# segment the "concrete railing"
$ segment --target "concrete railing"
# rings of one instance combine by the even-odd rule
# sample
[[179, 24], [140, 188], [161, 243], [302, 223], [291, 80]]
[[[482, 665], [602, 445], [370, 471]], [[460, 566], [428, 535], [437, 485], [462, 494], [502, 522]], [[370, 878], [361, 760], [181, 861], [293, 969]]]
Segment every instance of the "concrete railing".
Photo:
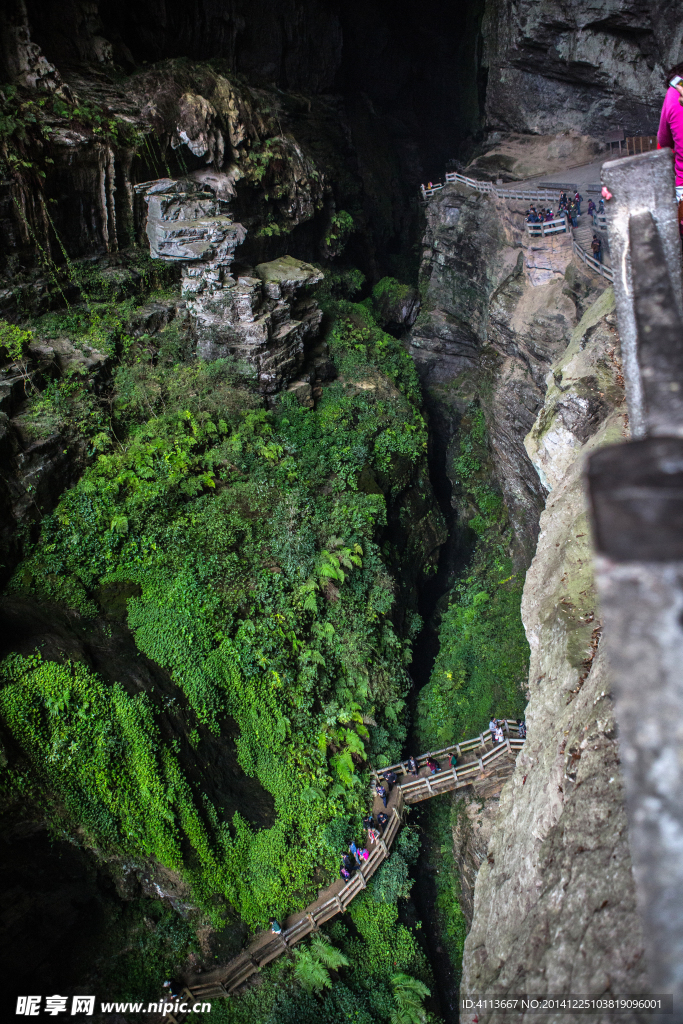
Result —
[[614, 275], [611, 268], [607, 267], [586, 251], [572, 235], [572, 242], [573, 250], [580, 260], [591, 269], [602, 276], [612, 284], [614, 280]]
[[503, 188], [492, 183], [470, 178], [456, 172], [448, 172], [445, 176], [446, 184], [458, 182], [482, 193], [495, 195], [497, 198], [530, 201], [534, 200], [545, 201], [554, 204], [563, 188], [558, 185], [557, 189], [548, 187], [534, 189], [524, 188]]
[[559, 233], [565, 233], [569, 230], [566, 216], [562, 216], [547, 221], [531, 222], [527, 221], [526, 226], [527, 234], [531, 237], [542, 237]]

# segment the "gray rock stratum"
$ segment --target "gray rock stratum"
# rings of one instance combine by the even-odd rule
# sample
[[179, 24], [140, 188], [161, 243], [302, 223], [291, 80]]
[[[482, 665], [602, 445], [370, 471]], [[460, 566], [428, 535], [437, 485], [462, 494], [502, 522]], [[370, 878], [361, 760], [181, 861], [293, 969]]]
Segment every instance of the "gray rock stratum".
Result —
[[256, 369], [261, 390], [267, 394], [274, 394], [293, 379], [304, 362], [304, 341], [317, 337], [322, 315], [314, 300], [297, 295], [301, 289], [321, 282], [323, 274], [313, 266], [288, 256], [260, 265], [233, 278], [231, 270], [236, 248], [246, 235], [246, 228], [232, 220], [225, 201], [219, 197], [219, 187], [189, 178], [178, 180], [164, 179], [136, 187], [145, 197], [148, 207], [147, 232], [152, 258], [181, 262], [182, 267], [181, 294], [186, 300], [200, 356], [208, 360], [231, 356], [247, 361]]
[[678, 5], [669, 2], [650, 4], [637, 0], [594, 0], [590, 3], [573, 3], [568, 0], [488, 0], [481, 32], [485, 41], [484, 64], [488, 66], [486, 109], [488, 125], [493, 129], [550, 135], [563, 131], [599, 136], [612, 129], [624, 127], [627, 135], [647, 134], [657, 128], [666, 69], [682, 59], [683, 13]]
[[545, 501], [545, 486], [528, 458], [523, 442], [544, 400], [546, 375], [553, 361], [563, 353], [586, 303], [604, 287], [594, 275], [587, 275], [572, 263], [568, 235], [535, 243], [524, 232], [524, 203], [481, 196], [466, 188], [448, 186], [429, 204], [421, 270], [423, 306], [408, 340], [433, 414], [454, 431], [465, 405], [476, 393], [486, 415], [496, 473], [515, 530], [517, 563], [527, 566], [535, 549], [539, 517]]

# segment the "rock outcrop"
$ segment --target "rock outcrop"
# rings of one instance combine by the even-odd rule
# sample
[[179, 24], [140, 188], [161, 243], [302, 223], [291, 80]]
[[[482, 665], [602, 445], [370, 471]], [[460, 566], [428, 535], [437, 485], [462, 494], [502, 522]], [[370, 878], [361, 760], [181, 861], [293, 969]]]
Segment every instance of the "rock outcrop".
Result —
[[181, 262], [182, 269], [181, 293], [186, 302], [197, 343], [197, 354], [208, 360], [231, 356], [248, 362], [256, 371], [261, 392], [272, 395], [292, 380], [303, 365], [305, 340], [314, 340], [323, 316], [314, 300], [297, 295], [301, 289], [319, 283], [324, 275], [314, 267], [288, 256], [259, 265], [234, 277], [230, 274], [236, 248], [246, 235], [245, 227], [233, 220], [216, 186], [188, 178], [179, 180], [164, 179], [135, 188], [145, 195], [148, 207], [147, 232], [152, 258]]
[[563, 0], [524, 0], [513, 5], [499, 0], [488, 0], [482, 30], [485, 42], [484, 65], [488, 67], [486, 107], [488, 126], [495, 130], [551, 135], [562, 132], [598, 138], [620, 127], [629, 135], [651, 134], [658, 126], [667, 68], [681, 60], [683, 17], [679, 8], [668, 4], [653, 4], [645, 10], [639, 0], [602, 0], [590, 5], [568, 3]]
[[[582, 485], [582, 462], [588, 452], [628, 436], [612, 291], [608, 290], [590, 307], [572, 334], [570, 344], [548, 374], [546, 400], [526, 443], [531, 458], [551, 491], [541, 519], [538, 547], [525, 583], [522, 614], [531, 649], [527, 744], [519, 756], [512, 780], [504, 789], [487, 854], [477, 876], [472, 927], [465, 944], [462, 992], [501, 995], [509, 993], [613, 995], [647, 991], [642, 938], [636, 911], [618, 747], [594, 585], [586, 502]], [[504, 1019], [495, 1013], [480, 1015], [480, 1021], [492, 1022]], [[623, 1021], [638, 1019], [627, 1013]]]

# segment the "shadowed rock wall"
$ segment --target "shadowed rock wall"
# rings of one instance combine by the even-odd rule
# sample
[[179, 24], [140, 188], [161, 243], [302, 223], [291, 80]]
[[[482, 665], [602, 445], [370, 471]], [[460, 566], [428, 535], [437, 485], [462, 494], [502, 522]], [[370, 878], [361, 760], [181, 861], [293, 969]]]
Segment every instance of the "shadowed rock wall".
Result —
[[482, 32], [485, 40], [484, 63], [488, 70], [486, 109], [488, 126], [496, 130], [527, 132], [549, 135], [565, 130], [598, 137], [613, 129], [624, 128], [627, 135], [648, 134], [657, 129], [663, 96], [665, 70], [683, 58], [683, 14], [679, 5], [663, 0], [651, 4], [638, 0], [599, 0], [590, 4], [573, 3], [568, 0], [488, 0]]
[[571, 265], [571, 249], [549, 240], [543, 252], [530, 248], [524, 229], [524, 203], [509, 200], [499, 201], [456, 186], [448, 186], [429, 203], [421, 272], [423, 306], [408, 341], [429, 401], [437, 416], [454, 431], [466, 404], [476, 396], [485, 412], [497, 478], [508, 508], [515, 535], [515, 559], [520, 566], [528, 565], [535, 550], [539, 520], [546, 492], [522, 444], [543, 402], [546, 375], [553, 360], [565, 349], [587, 296], [600, 285]]

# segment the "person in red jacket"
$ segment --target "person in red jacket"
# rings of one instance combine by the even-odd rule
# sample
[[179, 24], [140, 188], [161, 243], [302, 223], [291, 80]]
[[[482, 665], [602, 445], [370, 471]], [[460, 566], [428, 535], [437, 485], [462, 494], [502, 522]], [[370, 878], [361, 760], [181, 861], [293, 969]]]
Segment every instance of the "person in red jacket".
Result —
[[676, 196], [678, 203], [678, 211], [679, 223], [683, 234], [683, 62], [672, 68], [667, 76], [667, 90], [663, 104], [658, 132], [658, 148], [672, 148], [674, 153]]

